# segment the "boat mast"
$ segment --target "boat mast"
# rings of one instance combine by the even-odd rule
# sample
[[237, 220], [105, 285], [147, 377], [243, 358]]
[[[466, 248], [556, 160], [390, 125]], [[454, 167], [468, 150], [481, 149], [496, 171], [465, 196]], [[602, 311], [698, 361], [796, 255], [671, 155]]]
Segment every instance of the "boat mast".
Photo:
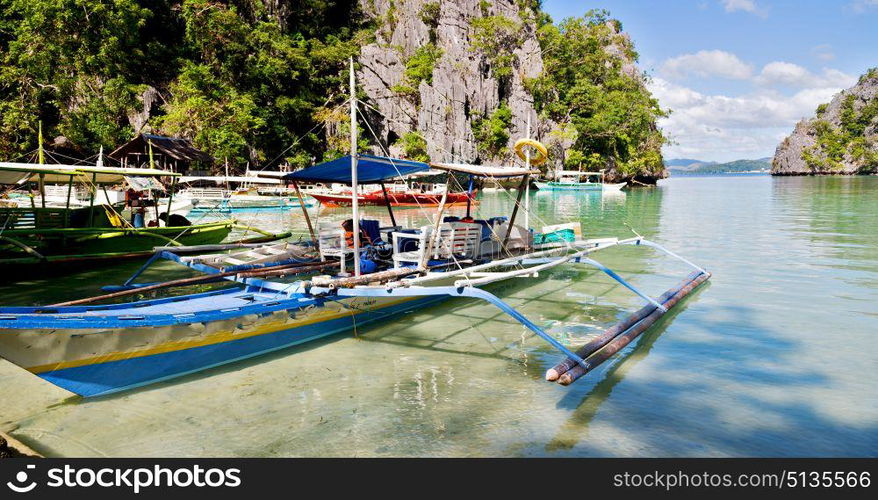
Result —
[[[150, 188], [149, 193], [153, 196], [155, 203], [155, 207], [156, 227], [160, 226], [161, 221], [160, 216], [158, 199], [156, 194]], [[155, 169], [155, 165], [154, 160], [152, 142], [150, 139], [148, 142], [149, 150], [149, 169]], [[167, 227], [170, 219], [170, 203], [169, 205], [168, 214], [168, 219], [164, 222]], [[145, 223], [145, 214], [144, 216], [144, 225]]]
[[[42, 135], [42, 122], [39, 120], [38, 143], [38, 160], [40, 165], [44, 165], [43, 133]], [[38, 186], [41, 198], [41, 207], [46, 208], [45, 176], [46, 174], [40, 173], [39, 176]]]
[[40, 120], [38, 123], [38, 163], [41, 165], [45, 164], [44, 159], [43, 138], [42, 129], [42, 123]]
[[227, 157], [224, 157], [225, 173], [225, 186], [227, 191], [230, 191], [229, 174], [229, 169]]
[[350, 60], [350, 125], [351, 145], [350, 149], [351, 167], [351, 191], [352, 213], [353, 248], [354, 252], [354, 273], [356, 277], [361, 275], [359, 252], [360, 248], [360, 232], [358, 202], [357, 152], [356, 98], [355, 87], [355, 78], [353, 57], [351, 55]]
[[[529, 220], [529, 207], [530, 183], [529, 180], [525, 188], [525, 222], [524, 226], [526, 231], [530, 229]], [[530, 139], [531, 119], [530, 113], [528, 112], [526, 128], [526, 139]], [[530, 170], [530, 149], [525, 147], [525, 162], [527, 170]]]

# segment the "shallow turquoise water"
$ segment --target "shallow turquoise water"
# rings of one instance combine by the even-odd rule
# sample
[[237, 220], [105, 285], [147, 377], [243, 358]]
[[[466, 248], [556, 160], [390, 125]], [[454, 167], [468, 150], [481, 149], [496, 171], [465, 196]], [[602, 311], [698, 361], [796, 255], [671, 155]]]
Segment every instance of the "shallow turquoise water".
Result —
[[[684, 177], [663, 181], [659, 187], [609, 197], [595, 193], [533, 194], [531, 225], [581, 220], [588, 236], [627, 236], [625, 223], [712, 271], [714, 279], [625, 351], [569, 388], [543, 382], [543, 372], [560, 357], [491, 306], [452, 300], [384, 324], [129, 393], [83, 401], [0, 360], [0, 427], [48, 455], [102, 456], [875, 456], [878, 449], [878, 350], [873, 343], [878, 314], [878, 178], [771, 178], [767, 176]], [[497, 292], [560, 339], [575, 346], [640, 305], [639, 299], [593, 270], [568, 268], [530, 280], [517, 280]], [[124, 263], [55, 280], [37, 277], [14, 286], [0, 286], [0, 302], [7, 304], [45, 303], [96, 292], [100, 285], [121, 281], [138, 263]], [[688, 272], [684, 266], [643, 247], [608, 250], [596, 257], [656, 296]], [[305, 231], [301, 216], [278, 212], [247, 215], [261, 225]], [[486, 195], [479, 208], [484, 214], [508, 212], [511, 202], [503, 193]], [[416, 225], [424, 220], [417, 210], [403, 210], [398, 217]], [[342, 219], [345, 212], [334, 208], [315, 215]], [[370, 208], [368, 213], [384, 218], [384, 209]]]

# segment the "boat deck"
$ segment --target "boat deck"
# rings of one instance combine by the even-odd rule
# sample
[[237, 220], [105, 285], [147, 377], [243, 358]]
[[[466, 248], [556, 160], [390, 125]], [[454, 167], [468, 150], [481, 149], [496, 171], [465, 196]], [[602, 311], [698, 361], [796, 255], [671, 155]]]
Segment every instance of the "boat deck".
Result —
[[0, 307], [0, 328], [44, 328], [73, 327], [75, 321], [83, 321], [82, 325], [74, 326], [85, 328], [155, 326], [221, 320], [248, 314], [265, 314], [280, 310], [302, 307], [315, 303], [315, 299], [305, 298], [299, 295], [288, 296], [284, 294], [249, 291], [241, 287], [177, 297], [171, 297], [131, 303], [92, 306], [36, 307]]

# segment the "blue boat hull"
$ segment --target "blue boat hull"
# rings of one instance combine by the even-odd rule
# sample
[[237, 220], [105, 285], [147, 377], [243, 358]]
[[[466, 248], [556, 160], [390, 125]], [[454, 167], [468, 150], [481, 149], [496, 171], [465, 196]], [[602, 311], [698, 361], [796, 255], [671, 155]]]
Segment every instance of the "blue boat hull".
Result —
[[350, 330], [355, 322], [358, 326], [442, 301], [445, 297], [425, 297], [371, 310], [360, 311], [354, 316], [349, 314], [341, 317], [307, 325], [224, 342], [149, 355], [47, 371], [35, 374], [48, 382], [85, 397], [100, 396], [159, 382], [304, 343], [315, 339]]

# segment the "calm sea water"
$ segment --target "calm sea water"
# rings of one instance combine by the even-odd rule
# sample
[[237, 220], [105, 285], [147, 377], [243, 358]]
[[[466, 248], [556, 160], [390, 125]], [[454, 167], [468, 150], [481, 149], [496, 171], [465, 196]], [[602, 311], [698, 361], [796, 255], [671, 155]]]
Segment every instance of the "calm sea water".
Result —
[[[543, 372], [561, 358], [530, 333], [492, 307], [459, 299], [402, 316], [397, 320], [132, 392], [91, 400], [77, 398], [0, 360], [0, 427], [47, 455], [84, 456], [871, 456], [878, 454], [878, 349], [875, 345], [878, 302], [878, 178], [771, 178], [767, 176], [682, 177], [623, 195], [533, 193], [531, 226], [580, 220], [588, 236], [627, 236], [626, 224], [714, 272], [713, 279], [627, 349], [569, 388], [543, 381]], [[531, 280], [517, 280], [496, 292], [563, 341], [574, 347], [639, 306], [639, 299], [591, 269], [566, 268]], [[122, 281], [139, 264], [125, 263], [53, 280], [39, 277], [0, 289], [0, 304], [34, 304], [97, 293], [100, 285]], [[656, 296], [687, 274], [686, 267], [647, 248], [610, 249], [595, 257]], [[260, 225], [305, 232], [301, 216], [283, 211], [245, 215]], [[512, 201], [503, 193], [485, 195], [479, 209], [484, 214], [508, 212]], [[399, 218], [416, 225], [425, 220], [418, 210], [400, 210]], [[346, 213], [336, 209], [315, 213], [322, 218], [342, 218]], [[368, 214], [385, 218], [384, 209], [370, 207]], [[172, 275], [167, 266], [156, 274]]]

